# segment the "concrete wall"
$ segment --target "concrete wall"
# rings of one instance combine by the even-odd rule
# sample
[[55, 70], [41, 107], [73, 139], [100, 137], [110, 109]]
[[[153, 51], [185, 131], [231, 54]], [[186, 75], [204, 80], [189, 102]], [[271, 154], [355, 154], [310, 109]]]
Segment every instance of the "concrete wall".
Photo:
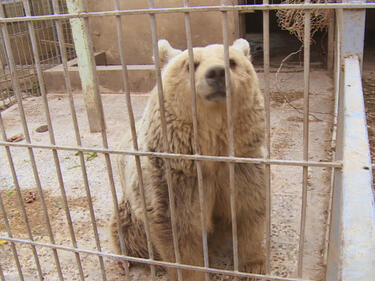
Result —
[[[122, 16], [122, 31], [124, 35], [125, 45], [125, 52], [128, 64], [152, 64], [152, 41], [149, 17], [148, 15]], [[95, 52], [105, 51], [108, 64], [116, 65], [120, 63], [115, 18], [113, 17], [94, 17], [90, 19], [90, 30]], [[221, 12], [206, 12], [204, 13], [191, 13], [191, 20], [192, 38], [194, 46], [203, 46], [209, 44], [222, 42], [222, 35]], [[184, 14], [162, 14], [156, 15], [158, 35], [159, 39], [167, 39], [175, 48], [186, 49]], [[88, 11], [103, 11], [114, 10], [113, 1], [89, 0], [88, 5]], [[239, 37], [239, 32], [238, 13], [229, 13], [228, 17], [229, 23], [230, 42]], [[121, 0], [121, 9], [140, 9], [148, 7], [148, 0], [143, 0], [131, 1]], [[166, 7], [183, 7], [183, 0], [155, 0], [155, 7], [159, 8]], [[220, 5], [221, 0], [190, 0], [190, 6], [197, 6]], [[227, 0], [227, 4], [237, 4], [238, 0]]]

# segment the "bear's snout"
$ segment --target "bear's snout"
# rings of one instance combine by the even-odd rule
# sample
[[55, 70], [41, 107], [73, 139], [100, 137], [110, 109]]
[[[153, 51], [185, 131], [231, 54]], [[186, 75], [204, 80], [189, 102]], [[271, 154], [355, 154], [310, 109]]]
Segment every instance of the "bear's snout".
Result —
[[217, 89], [221, 89], [225, 90], [225, 71], [224, 66], [213, 66], [209, 68], [208, 68], [205, 74], [205, 77], [208, 85]]
[[211, 101], [217, 102], [225, 100], [226, 96], [225, 70], [224, 66], [220, 65], [216, 65], [210, 67], [206, 70], [204, 78], [206, 87], [206, 91], [203, 91], [203, 96], [206, 100]]

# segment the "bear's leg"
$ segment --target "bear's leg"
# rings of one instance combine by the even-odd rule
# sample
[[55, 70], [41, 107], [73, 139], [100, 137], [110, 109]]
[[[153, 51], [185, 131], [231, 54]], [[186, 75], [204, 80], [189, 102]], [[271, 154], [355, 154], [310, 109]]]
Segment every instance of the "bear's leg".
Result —
[[[124, 240], [126, 254], [130, 256], [145, 258], [148, 258], [147, 240], [146, 237], [143, 222], [131, 214], [131, 209], [130, 205], [126, 200], [122, 200], [119, 205], [119, 218], [121, 226], [122, 235]], [[113, 212], [110, 224], [110, 238], [116, 253], [121, 255], [120, 240], [118, 229], [118, 222], [117, 218]]]
[[[190, 235], [186, 235], [184, 239], [180, 239], [179, 247], [180, 251], [181, 261], [184, 264], [190, 265], [203, 266], [203, 259], [202, 242], [201, 235], [192, 234]], [[182, 274], [183, 280], [190, 281], [204, 281], [204, 273], [191, 270], [182, 270]], [[169, 275], [173, 281], [178, 280], [177, 275], [177, 270], [171, 268], [167, 270]], [[173, 255], [174, 258], [174, 252]]]
[[[203, 259], [202, 240], [201, 229], [192, 229], [192, 226], [189, 225], [190, 231], [182, 230], [178, 229], [179, 250], [182, 264], [201, 266], [203, 266]], [[162, 258], [163, 261], [175, 262], [175, 256], [174, 252], [172, 232], [170, 228], [168, 230], [162, 229], [159, 230], [155, 229], [155, 233], [161, 233], [168, 234], [163, 237], [159, 235], [154, 235], [153, 241], [158, 240], [155, 243], [155, 245]], [[204, 281], [204, 273], [190, 270], [182, 270], [182, 276], [184, 281]], [[177, 274], [177, 269], [167, 268], [168, 274], [172, 281], [178, 281]], [[199, 216], [198, 214], [197, 219], [200, 220]], [[186, 224], [187, 219], [184, 223]]]
[[239, 250], [239, 267], [240, 271], [251, 273], [260, 274], [264, 274], [265, 258], [265, 254], [264, 250], [262, 246], [264, 231], [264, 221], [262, 220], [255, 222], [250, 219], [242, 218], [238, 223], [238, 240]]

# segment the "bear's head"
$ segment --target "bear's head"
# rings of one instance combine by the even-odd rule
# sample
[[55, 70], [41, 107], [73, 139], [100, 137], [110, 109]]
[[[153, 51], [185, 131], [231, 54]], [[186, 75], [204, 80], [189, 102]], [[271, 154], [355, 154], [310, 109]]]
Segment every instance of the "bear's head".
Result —
[[[198, 114], [202, 112], [206, 113], [215, 112], [225, 116], [226, 100], [227, 95], [226, 86], [225, 72], [224, 49], [223, 45], [214, 44], [203, 47], [198, 47], [193, 49], [194, 58], [195, 86], [197, 97]], [[191, 90], [189, 68], [189, 55], [187, 50], [183, 51], [175, 49], [165, 40], [159, 40], [158, 44], [159, 48], [159, 59], [162, 70], [162, 78], [166, 105], [171, 109], [178, 110], [178, 116], [191, 116]], [[259, 99], [260, 94], [257, 77], [250, 59], [250, 47], [248, 42], [243, 39], [237, 39], [229, 48], [230, 82], [230, 87], [232, 95], [232, 111], [237, 111], [243, 108], [247, 109], [253, 105], [255, 99]]]

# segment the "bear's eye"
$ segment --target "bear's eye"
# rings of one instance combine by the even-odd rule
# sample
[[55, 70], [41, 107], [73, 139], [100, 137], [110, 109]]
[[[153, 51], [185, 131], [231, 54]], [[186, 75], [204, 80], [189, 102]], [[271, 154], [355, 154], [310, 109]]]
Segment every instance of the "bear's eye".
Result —
[[[197, 69], [199, 66], [199, 62], [194, 62], [194, 70], [198, 70]], [[187, 71], [189, 71], [189, 63], [187, 63]]]
[[230, 68], [232, 68], [232, 69], [236, 67], [237, 64], [235, 60], [234, 59], [230, 59], [229, 62]]

